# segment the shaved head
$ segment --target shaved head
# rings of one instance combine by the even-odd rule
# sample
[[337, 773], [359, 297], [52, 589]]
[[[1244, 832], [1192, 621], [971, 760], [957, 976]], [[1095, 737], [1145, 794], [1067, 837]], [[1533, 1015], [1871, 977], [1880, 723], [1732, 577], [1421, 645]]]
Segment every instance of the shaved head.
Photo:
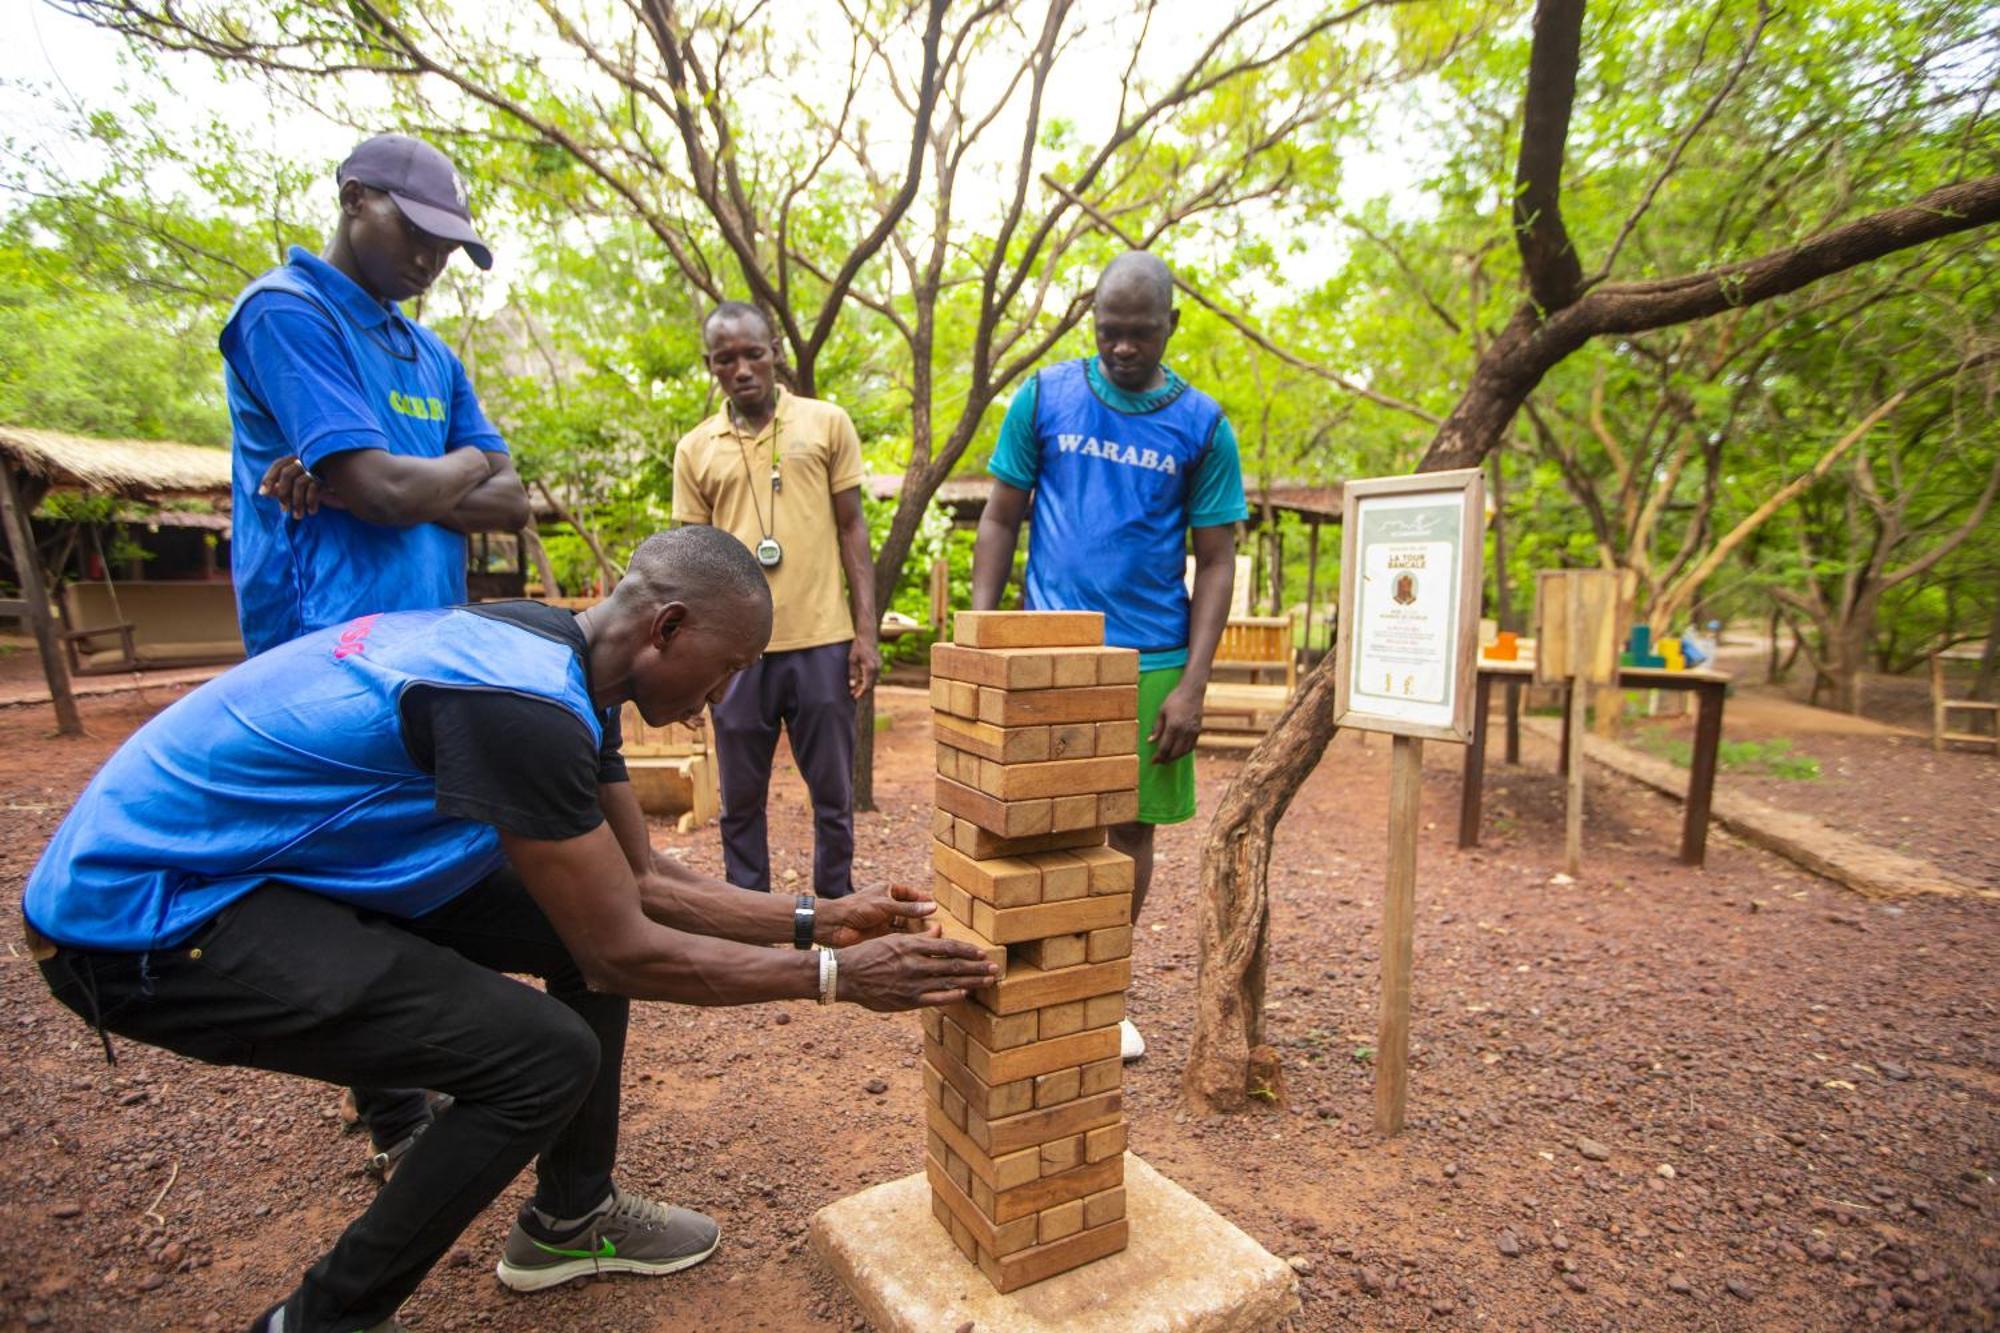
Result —
[[1162, 314], [1173, 308], [1174, 279], [1170, 267], [1155, 255], [1144, 251], [1129, 251], [1117, 257], [1103, 270], [1096, 288], [1096, 301], [1101, 303], [1114, 298], [1140, 299]]
[[732, 534], [711, 526], [691, 525], [656, 534], [644, 540], [632, 556], [627, 573], [614, 590], [613, 599], [652, 611], [671, 602], [684, 603], [694, 617], [713, 627], [726, 626], [768, 638], [773, 608], [768, 579], [750, 551]]

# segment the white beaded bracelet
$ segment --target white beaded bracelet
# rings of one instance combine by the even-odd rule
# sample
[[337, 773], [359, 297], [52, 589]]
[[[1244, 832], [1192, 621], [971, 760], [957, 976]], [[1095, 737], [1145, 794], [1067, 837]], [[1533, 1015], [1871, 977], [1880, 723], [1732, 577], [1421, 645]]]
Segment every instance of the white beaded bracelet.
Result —
[[837, 1000], [838, 967], [837, 954], [833, 949], [821, 949], [818, 954], [819, 960], [819, 1004], [830, 1005]]

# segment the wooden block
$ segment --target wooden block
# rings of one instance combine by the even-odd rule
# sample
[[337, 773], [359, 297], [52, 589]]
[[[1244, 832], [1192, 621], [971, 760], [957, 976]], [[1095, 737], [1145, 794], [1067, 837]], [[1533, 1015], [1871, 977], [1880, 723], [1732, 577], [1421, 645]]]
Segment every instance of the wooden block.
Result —
[[1106, 648], [1097, 659], [1099, 670], [1097, 683], [1104, 686], [1123, 685], [1136, 685], [1139, 673], [1139, 655], [1136, 650], [1120, 648]]
[[1023, 942], [1008, 947], [1019, 957], [1024, 959], [1032, 966], [1045, 971], [1079, 965], [1086, 961], [1089, 935], [1081, 933], [1047, 937]]
[[952, 1214], [943, 1196], [933, 1189], [933, 1214], [949, 1235], [952, 1221]]
[[971, 896], [940, 872], [933, 872], [932, 897], [942, 910], [932, 917], [949, 932], [950, 927], [938, 918], [948, 917], [969, 931], [972, 915]]
[[969, 1167], [965, 1161], [947, 1149], [947, 1159], [945, 1170], [948, 1178], [962, 1194], [971, 1189], [971, 1176]]
[[1004, 801], [964, 784], [940, 777], [936, 782], [936, 803], [940, 807], [1002, 837], [1015, 838], [1053, 832], [1051, 802], [1047, 799]]
[[1122, 1059], [1106, 1059], [1086, 1065], [1080, 1070], [1080, 1095], [1091, 1096], [1120, 1086], [1122, 1082]]
[[1085, 1135], [1078, 1134], [1045, 1142], [1039, 1145], [1040, 1174], [1044, 1176], [1055, 1175], [1084, 1164]]
[[1050, 1243], [1083, 1230], [1084, 1200], [1072, 1200], [1038, 1214], [1037, 1236], [1040, 1243]]
[[1046, 689], [1053, 683], [1054, 657], [1045, 651], [1015, 649], [1001, 651], [983, 650], [941, 642], [931, 646], [931, 671], [933, 679], [942, 678], [1009, 690]]
[[956, 849], [976, 859], [1026, 855], [1052, 850], [1101, 847], [1107, 836], [1102, 828], [1069, 831], [1015, 839], [998, 836], [968, 820], [954, 817], [952, 842]]
[[969, 1119], [977, 1121], [977, 1117], [968, 1117], [968, 1106], [964, 1098], [948, 1085], [942, 1083], [940, 1075], [939, 1094], [939, 1102], [940, 1108], [952, 1122], [962, 1128], [967, 1125]]
[[1135, 888], [1135, 867], [1131, 857], [1107, 847], [1095, 846], [1075, 850], [1073, 854], [1086, 865], [1091, 894], [1130, 894]]
[[939, 898], [941, 910], [926, 918], [926, 924], [936, 924], [944, 938], [959, 940], [971, 944], [982, 952], [999, 970], [999, 975], [1004, 977], [1007, 969], [1006, 946], [985, 939], [972, 927], [965, 923]]
[[[1042, 1041], [1084, 1030], [1085, 1001], [1078, 1000], [1042, 1008], [1034, 1012], [1039, 1021], [1037, 1037]], [[973, 1008], [982, 1008], [974, 1004]]]
[[924, 1047], [925, 1058], [966, 1101], [968, 1112], [992, 1120], [1022, 1113], [1034, 1108], [1034, 1082], [1028, 1079], [997, 1085], [989, 1085], [970, 1072], [961, 1058], [951, 1054], [942, 1043], [926, 1040]]
[[[929, 1127], [943, 1138], [948, 1148], [966, 1161], [972, 1176], [999, 1192], [1027, 1183], [1046, 1173], [1041, 1170], [1042, 1148], [1032, 1147], [996, 1156], [985, 1153], [959, 1128], [951, 1124], [940, 1107], [926, 1106]], [[1083, 1136], [1078, 1134], [1079, 1162]]]
[[932, 815], [932, 827], [934, 838], [951, 841], [955, 820], [948, 811], [939, 810], [934, 805]]
[[[1123, 1123], [1122, 1092], [1114, 1091], [1088, 1099], [1077, 1099], [1005, 1118], [985, 1119], [972, 1115], [965, 1126], [967, 1137], [986, 1153], [996, 1158], [1061, 1139], [1077, 1138], [1079, 1155], [1086, 1149], [1088, 1131]], [[943, 1091], [950, 1092], [949, 1084], [941, 1084]]]
[[1103, 669], [1102, 660], [1107, 653], [1116, 653], [1117, 649], [1099, 649], [1063, 652], [1052, 655], [1051, 686], [1059, 689], [1099, 685]]
[[1135, 822], [1138, 816], [1137, 792], [1135, 788], [1130, 790], [1102, 792], [1098, 797], [1098, 819], [1101, 824], [1108, 826]]
[[1110, 926], [1129, 924], [1131, 895], [1094, 895], [1079, 899], [1012, 908], [998, 908], [979, 900], [973, 900], [971, 924], [980, 935], [997, 943], [1008, 944], [1055, 935], [1084, 932]]
[[951, 705], [948, 711], [1002, 727], [1014, 727], [1090, 721], [1113, 721], [1137, 718], [1137, 686], [1103, 686], [1011, 692], [980, 686], [973, 713], [962, 712], [962, 699], [954, 687], [966, 682], [952, 682]]
[[994, 1051], [1010, 1049], [1039, 1039], [1038, 1012], [1002, 1015], [967, 1001], [958, 1001], [941, 1007], [943, 1013], [964, 1030], [968, 1038]]
[[919, 1010], [920, 1021], [926, 1036], [933, 1040], [941, 1039], [942, 1032], [942, 1016], [935, 1007], [928, 1007]]
[[933, 678], [931, 685], [931, 704], [935, 712], [967, 719], [977, 719], [979, 715], [979, 686], [972, 682]]
[[[1118, 754], [1136, 754], [1138, 735], [1136, 720], [1128, 721], [1106, 721], [1093, 724], [1095, 733], [1093, 753], [1100, 756]], [[1050, 758], [1057, 757], [1052, 750]]]
[[1125, 925], [1103, 928], [1089, 932], [1086, 938], [1086, 953], [1087, 961], [1094, 963], [1129, 957], [1132, 943], [1132, 926]]
[[1125, 1216], [1125, 1191], [1123, 1185], [1086, 1197], [1083, 1201], [1084, 1218], [1083, 1225], [1088, 1228], [1101, 1226]]
[[1045, 1109], [1075, 1100], [1080, 1090], [1081, 1072], [1079, 1068], [1072, 1067], [1037, 1076], [1034, 1080], [1034, 1104], [1037, 1109]]
[[1126, 1016], [1126, 1000], [1125, 991], [1119, 991], [1089, 998], [1085, 1002], [1084, 1028], [1095, 1028], [1117, 1023]]
[[932, 1156], [940, 1160], [944, 1160], [950, 1151], [941, 1136], [927, 1128], [926, 1133], [927, 1149]]
[[995, 985], [973, 992], [971, 998], [980, 1005], [1002, 1014], [1011, 1014], [1125, 990], [1130, 985], [1131, 967], [1129, 958], [1046, 972], [1021, 959], [1011, 959], [1008, 974]]
[[980, 1254], [977, 1263], [997, 1292], [1005, 1294], [1121, 1251], [1128, 1245], [1127, 1221], [1120, 1219], [1102, 1227], [1083, 1231], [1046, 1245], [1040, 1245], [1003, 1257]]
[[[973, 1263], [980, 1263], [981, 1258], [974, 1235], [962, 1221], [955, 1216], [951, 1220], [950, 1227], [952, 1238], [958, 1249]], [[997, 1258], [989, 1261], [998, 1264]]]
[[1039, 1227], [1039, 1214], [999, 1225], [978, 1211], [968, 1192], [969, 1185], [960, 1185], [955, 1175], [941, 1168], [935, 1160], [926, 1160], [926, 1171], [936, 1199], [942, 1200], [948, 1215], [970, 1230], [979, 1248], [991, 1254], [1003, 1256], [1024, 1249], [1037, 1242]]
[[966, 1060], [967, 1043], [964, 1030], [947, 1018], [943, 1025], [943, 1032], [938, 1044], [941, 1051], [953, 1060], [961, 1064]]
[[[1116, 755], [1102, 758], [1066, 758], [1044, 762], [1006, 763], [985, 759], [977, 760], [977, 776], [967, 783], [990, 795], [1006, 801], [1073, 796], [1137, 787], [1137, 755]], [[960, 782], [968, 782], [963, 762], [954, 766]]]
[[1061, 851], [1035, 854], [1024, 859], [1041, 871], [1041, 901], [1048, 902], [1064, 901], [1087, 896], [1089, 892], [1089, 866], [1077, 857]]
[[962, 611], [954, 616], [954, 640], [957, 645], [980, 648], [1064, 647], [1095, 647], [1103, 644], [1103, 617], [1101, 613], [1072, 611], [988, 612]]
[[1001, 908], [1032, 905], [1042, 901], [1044, 873], [1039, 866], [1025, 859], [1011, 858], [973, 859], [946, 843], [933, 841], [933, 868], [970, 895]]
[[[934, 737], [937, 743], [977, 757], [1007, 763], [1044, 761], [1060, 757], [1052, 752], [1053, 730], [1045, 726], [1006, 728], [947, 714], [936, 714], [933, 718]], [[1103, 723], [1094, 726], [1123, 726], [1123, 723]]]
[[962, 1061], [972, 1074], [989, 1085], [1019, 1081], [1069, 1066], [1095, 1062], [1117, 1055], [1119, 1051], [1119, 1031], [1113, 1027], [1080, 1032], [1048, 1041], [1040, 1041], [1003, 1051], [992, 1051], [968, 1039]]
[[[1083, 722], [1058, 725], [1046, 728], [1049, 739], [1048, 753], [1043, 758], [1053, 761], [1094, 757], [1097, 753], [1097, 728], [1106, 725], [1126, 725], [1121, 723], [1108, 724]], [[1012, 730], [1034, 730], [1017, 728]]]
[[1053, 798], [1051, 824], [1057, 832], [1068, 829], [1100, 826], [1104, 822], [1099, 817], [1099, 797], [1093, 794], [1058, 797]]
[[959, 776], [959, 752], [939, 743], [936, 747], [936, 771], [938, 775], [956, 780]]
[[1065, 1202], [1122, 1185], [1124, 1159], [1121, 1155], [1098, 1163], [1089, 1163], [1074, 1170], [1005, 1191], [994, 1191], [975, 1176], [970, 1194], [982, 1213], [998, 1222], [1014, 1220]]
[[1121, 1118], [1117, 1122], [1089, 1131], [1085, 1137], [1084, 1154], [1085, 1160], [1093, 1163], [1124, 1153], [1127, 1142], [1127, 1123]]

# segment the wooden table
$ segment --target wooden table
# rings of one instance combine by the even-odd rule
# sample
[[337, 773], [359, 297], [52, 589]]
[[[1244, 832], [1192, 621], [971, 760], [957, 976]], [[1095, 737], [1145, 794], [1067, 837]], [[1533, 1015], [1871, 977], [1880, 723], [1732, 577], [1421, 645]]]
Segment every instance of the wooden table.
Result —
[[[1697, 716], [1679, 859], [1687, 865], [1702, 866], [1718, 757], [1724, 699], [1731, 676], [1705, 668], [1673, 671], [1661, 668], [1620, 667], [1617, 685], [1627, 689], [1663, 689], [1693, 692], [1697, 697]], [[1493, 684], [1499, 680], [1506, 688], [1506, 762], [1519, 764], [1519, 720], [1521, 687], [1533, 681], [1533, 661], [1504, 662], [1482, 659], [1478, 661], [1472, 738], [1465, 751], [1458, 844], [1462, 848], [1478, 845], [1486, 751], [1487, 721]], [[1569, 749], [1569, 710], [1566, 706], [1558, 771], [1566, 774]]]

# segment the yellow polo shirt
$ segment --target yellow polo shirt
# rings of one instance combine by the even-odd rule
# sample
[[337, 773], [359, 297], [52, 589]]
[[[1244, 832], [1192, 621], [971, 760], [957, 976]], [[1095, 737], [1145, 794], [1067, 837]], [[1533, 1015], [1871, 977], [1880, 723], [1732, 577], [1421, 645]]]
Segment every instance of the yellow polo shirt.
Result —
[[[727, 406], [680, 439], [674, 458], [673, 516], [676, 522], [712, 525], [729, 531], [753, 551], [768, 532], [779, 542], [783, 552], [780, 567], [766, 570], [775, 607], [769, 652], [787, 651], [852, 640], [854, 629], [840, 562], [832, 496], [859, 486], [863, 476], [858, 436], [848, 414], [837, 405], [788, 393], [780, 387], [773, 419], [754, 439], [735, 425]], [[774, 455], [781, 479], [774, 506], [771, 482]]]

